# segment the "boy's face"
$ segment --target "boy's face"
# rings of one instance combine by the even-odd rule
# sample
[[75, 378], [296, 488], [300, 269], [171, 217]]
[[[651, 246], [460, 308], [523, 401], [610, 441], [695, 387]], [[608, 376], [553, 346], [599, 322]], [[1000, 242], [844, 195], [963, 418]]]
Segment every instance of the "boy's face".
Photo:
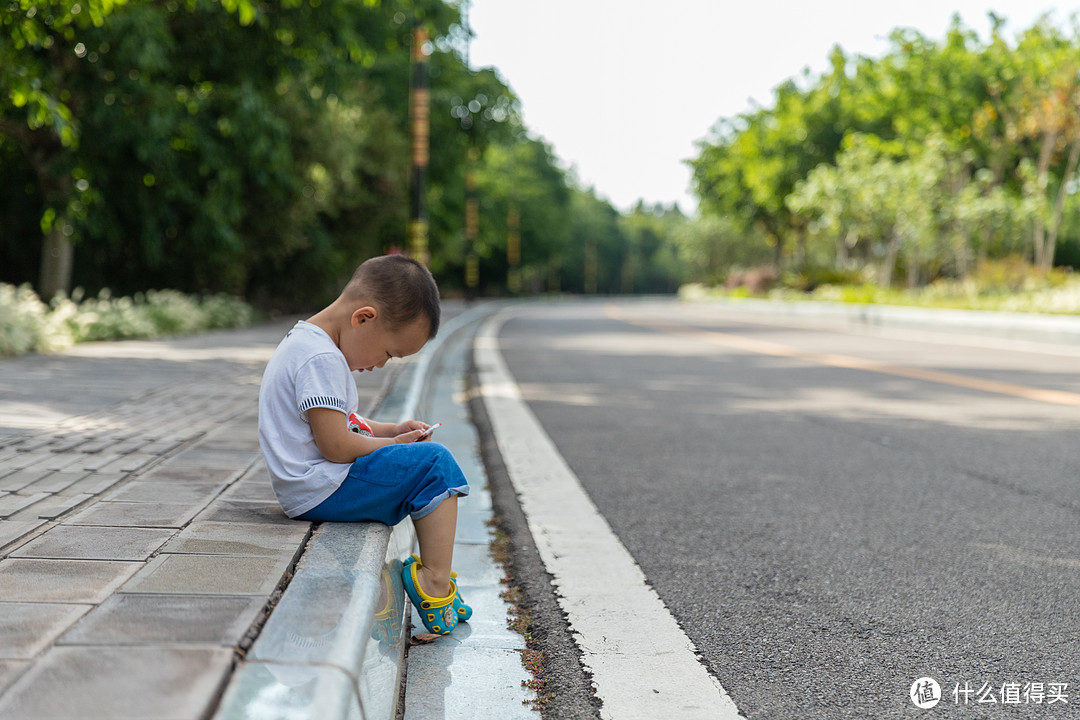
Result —
[[341, 349], [351, 370], [368, 371], [383, 367], [391, 358], [401, 358], [417, 353], [428, 342], [429, 322], [423, 316], [411, 323], [393, 329], [375, 308], [366, 306], [353, 311], [349, 331], [341, 337]]

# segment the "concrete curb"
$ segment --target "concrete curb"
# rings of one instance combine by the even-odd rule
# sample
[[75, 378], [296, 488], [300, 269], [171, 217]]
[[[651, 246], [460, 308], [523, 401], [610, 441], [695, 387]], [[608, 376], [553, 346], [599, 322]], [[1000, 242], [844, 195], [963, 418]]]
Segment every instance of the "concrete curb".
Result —
[[724, 307], [736, 311], [787, 318], [792, 320], [821, 319], [847, 321], [852, 324], [870, 328], [889, 328], [927, 330], [945, 333], [957, 333], [1008, 340], [1080, 344], [1080, 316], [994, 311], [936, 309], [886, 305], [842, 303], [821, 301], [791, 301], [750, 299], [690, 299], [689, 303]]
[[[398, 572], [401, 560], [415, 548], [415, 533], [408, 519], [392, 529], [379, 523], [320, 523], [296, 567], [294, 575], [247, 657], [236, 669], [213, 720], [285, 718], [317, 720], [355, 718], [388, 720], [396, 715], [407, 630], [405, 597]], [[497, 302], [467, 310], [444, 325], [438, 337], [407, 363], [377, 407], [378, 414], [403, 420], [414, 416], [429, 383], [434, 361], [447, 339], [502, 307]]]

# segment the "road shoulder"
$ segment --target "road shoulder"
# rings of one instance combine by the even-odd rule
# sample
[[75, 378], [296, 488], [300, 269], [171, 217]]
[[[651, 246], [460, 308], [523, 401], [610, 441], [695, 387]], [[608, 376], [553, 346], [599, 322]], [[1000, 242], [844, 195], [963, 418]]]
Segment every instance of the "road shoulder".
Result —
[[[660, 717], [675, 711], [683, 718], [738, 718], [738, 711], [717, 680], [702, 665], [693, 646], [593, 504], [547, 434], [525, 404], [498, 348], [498, 330], [505, 314], [484, 325], [474, 345], [474, 360], [493, 435], [519, 500], [531, 535], [544, 566], [552, 575], [553, 587], [583, 655], [581, 664], [592, 673], [603, 717], [633, 718]], [[666, 671], [656, 673], [658, 661]]]

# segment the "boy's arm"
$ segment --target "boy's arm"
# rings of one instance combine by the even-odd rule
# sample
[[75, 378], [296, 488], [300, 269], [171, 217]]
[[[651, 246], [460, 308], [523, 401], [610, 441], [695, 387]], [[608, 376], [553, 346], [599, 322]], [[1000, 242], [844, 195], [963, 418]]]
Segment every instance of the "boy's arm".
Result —
[[309, 422], [317, 446], [324, 457], [331, 462], [349, 463], [382, 447], [399, 442], [403, 443], [414, 442], [419, 438], [422, 428], [394, 436], [370, 438], [350, 431], [347, 426], [343, 414], [337, 410], [326, 408], [313, 408], [307, 411]]
[[426, 430], [429, 426], [422, 422], [414, 420], [409, 420], [398, 424], [377, 422], [367, 419], [366, 421], [371, 429], [376, 438], [388, 438], [393, 437], [416, 430]]

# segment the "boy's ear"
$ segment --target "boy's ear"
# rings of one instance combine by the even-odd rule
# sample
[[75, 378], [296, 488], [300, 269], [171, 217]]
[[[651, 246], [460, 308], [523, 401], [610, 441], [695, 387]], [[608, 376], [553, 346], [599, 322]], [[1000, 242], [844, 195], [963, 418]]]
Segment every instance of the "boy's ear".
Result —
[[353, 311], [350, 320], [353, 327], [357, 327], [366, 322], [374, 320], [378, 315], [377, 309], [372, 306], [362, 306]]

